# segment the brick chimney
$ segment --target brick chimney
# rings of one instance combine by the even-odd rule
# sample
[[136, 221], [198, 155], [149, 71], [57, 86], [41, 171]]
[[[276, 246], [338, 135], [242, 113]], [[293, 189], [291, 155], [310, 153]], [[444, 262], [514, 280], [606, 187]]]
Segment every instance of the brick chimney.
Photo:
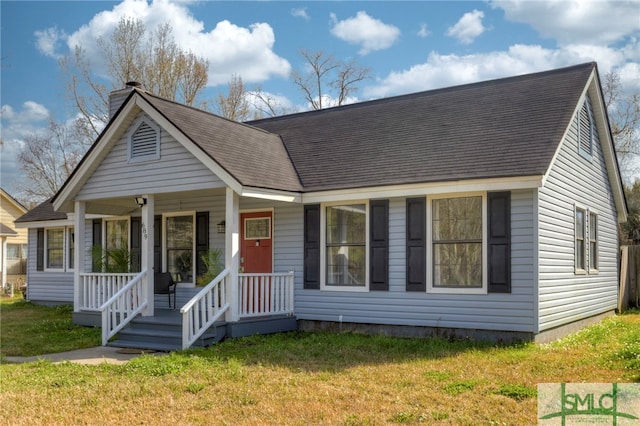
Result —
[[136, 88], [141, 88], [142, 86], [139, 82], [132, 81], [125, 83], [125, 88], [112, 91], [109, 95], [109, 120], [113, 117], [127, 97], [132, 90]]

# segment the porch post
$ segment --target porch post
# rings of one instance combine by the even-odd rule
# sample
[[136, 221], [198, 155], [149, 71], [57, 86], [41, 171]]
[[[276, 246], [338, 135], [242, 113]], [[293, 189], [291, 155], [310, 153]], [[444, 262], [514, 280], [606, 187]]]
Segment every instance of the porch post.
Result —
[[229, 282], [231, 287], [227, 293], [229, 300], [230, 307], [226, 315], [226, 321], [231, 322], [235, 322], [239, 321], [238, 310], [239, 297], [238, 286], [239, 258], [239, 195], [227, 186], [226, 191], [226, 210], [225, 221], [226, 225], [225, 242], [225, 269], [230, 269]]
[[73, 261], [74, 269], [74, 311], [79, 312], [82, 305], [84, 288], [81, 274], [85, 273], [85, 258], [86, 254], [85, 243], [86, 225], [85, 227], [86, 207], [86, 203], [81, 201], [74, 201], [74, 257]]
[[146, 309], [142, 312], [142, 316], [154, 316], [154, 223], [154, 212], [155, 208], [153, 195], [144, 195], [146, 202], [141, 209], [141, 225], [142, 229], [141, 250], [141, 271], [147, 271], [146, 277], [143, 278], [143, 283], [146, 283], [145, 287], [145, 297], [148, 303]]
[[[4, 286], [7, 282], [7, 258], [6, 254], [7, 248], [7, 237], [0, 237], [0, 266], [2, 270], [1, 273], [1, 280], [0, 284], [4, 289]], [[11, 295], [13, 298], [13, 283], [11, 289]]]

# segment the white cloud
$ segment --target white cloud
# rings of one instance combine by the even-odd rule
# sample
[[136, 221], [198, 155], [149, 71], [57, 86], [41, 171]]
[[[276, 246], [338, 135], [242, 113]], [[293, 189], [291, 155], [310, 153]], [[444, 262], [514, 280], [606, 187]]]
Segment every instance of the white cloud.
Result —
[[464, 44], [470, 44], [487, 29], [481, 24], [484, 14], [482, 11], [474, 10], [475, 11], [465, 13], [456, 24], [448, 28], [446, 35], [457, 39]]
[[[23, 104], [21, 109], [16, 111], [10, 105], [2, 105], [0, 112], [0, 133], [2, 142], [0, 152], [0, 185], [11, 193], [17, 189], [17, 182], [24, 180], [18, 162], [18, 157], [23, 145], [23, 139], [28, 135], [45, 131], [48, 125], [49, 111], [42, 105], [32, 101], [28, 101]], [[12, 195], [19, 195], [17, 192]]]
[[295, 17], [299, 17], [304, 19], [305, 20], [310, 20], [310, 16], [308, 15], [307, 10], [306, 8], [295, 8], [291, 10], [291, 15]]
[[352, 44], [361, 45], [359, 55], [365, 55], [373, 51], [386, 49], [392, 46], [400, 36], [400, 30], [396, 27], [392, 25], [386, 24], [379, 20], [371, 17], [364, 11], [359, 11], [356, 16], [340, 21], [339, 22], [336, 15], [332, 13], [331, 18], [333, 25], [331, 29], [331, 33], [338, 38]]
[[[432, 51], [425, 63], [415, 65], [405, 70], [390, 73], [386, 78], [379, 80], [375, 86], [363, 89], [363, 93], [368, 99], [384, 97], [469, 83], [553, 69], [592, 61], [594, 52], [577, 48], [565, 49], [549, 49], [534, 45], [513, 45], [506, 51], [496, 51], [487, 53], [463, 55], [450, 54], [444, 55]], [[615, 57], [616, 53], [613, 49], [605, 49], [596, 53], [602, 57], [607, 56]], [[610, 65], [604, 64], [599, 64], [599, 71], [603, 74], [609, 71], [616, 60], [612, 60]]]
[[419, 31], [417, 33], [418, 36], [422, 38], [426, 38], [430, 33], [430, 32], [428, 29], [427, 24], [423, 23], [421, 23]]
[[59, 59], [62, 55], [58, 52], [67, 36], [63, 31], [54, 26], [46, 29], [34, 32], [34, 36], [36, 37], [36, 47], [43, 55], [49, 56], [55, 59]]
[[555, 39], [560, 45], [575, 44], [607, 44], [618, 41], [623, 38], [640, 31], [640, 3], [636, 0], [631, 1], [609, 0], [557, 0], [541, 1], [519, 0], [494, 0], [490, 2], [492, 7], [502, 9], [507, 20], [528, 24], [537, 30], [543, 37]]
[[282, 115], [296, 111], [294, 104], [286, 96], [261, 90], [260, 92], [254, 91], [249, 91], [245, 94], [249, 102], [252, 110], [256, 116], [270, 116], [271, 112], [263, 100], [267, 100], [275, 112], [276, 115]]
[[101, 37], [107, 38], [122, 17], [134, 17], [142, 20], [148, 30], [155, 29], [158, 25], [168, 22], [172, 25], [175, 42], [183, 49], [189, 50], [208, 60], [210, 64], [208, 85], [213, 86], [226, 83], [233, 74], [238, 75], [247, 83], [255, 83], [264, 81], [272, 77], [287, 77], [291, 69], [289, 62], [274, 52], [275, 35], [270, 25], [266, 23], [254, 23], [247, 28], [238, 26], [226, 20], [217, 23], [213, 29], [207, 31], [203, 22], [195, 19], [184, 3], [176, 3], [163, 0], [158, 0], [148, 4], [146, 0], [124, 0], [111, 9], [98, 13], [87, 23], [68, 36], [67, 41], [69, 49], [79, 44], [85, 49], [92, 64], [97, 68], [103, 66], [97, 40]]
[[[38, 103], [31, 101], [24, 102], [20, 111], [15, 111], [10, 105], [3, 105], [0, 111], [0, 116], [2, 123], [2, 140], [13, 139], [18, 134], [24, 135], [32, 132], [33, 124], [48, 120], [50, 114], [46, 107]], [[10, 126], [7, 129], [6, 125]]]

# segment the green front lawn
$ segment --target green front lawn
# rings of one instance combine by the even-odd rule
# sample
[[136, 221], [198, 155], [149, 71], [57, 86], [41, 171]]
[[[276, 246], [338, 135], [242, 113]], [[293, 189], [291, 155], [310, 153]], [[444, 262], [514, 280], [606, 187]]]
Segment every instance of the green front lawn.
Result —
[[[164, 357], [141, 356], [124, 365], [81, 365], [69, 363], [53, 364], [46, 361], [24, 364], [3, 364], [0, 368], [0, 418], [13, 425], [136, 424], [206, 425], [373, 425], [391, 424], [524, 425], [537, 423], [537, 384], [548, 382], [640, 382], [640, 312], [636, 312], [611, 318], [552, 344], [544, 345], [525, 344], [505, 346], [438, 339], [407, 339], [351, 334], [310, 333], [299, 332], [228, 340], [209, 348], [172, 353]], [[17, 315], [6, 321], [4, 303], [2, 317], [3, 344], [5, 327], [21, 318]], [[40, 309], [24, 304], [14, 309], [26, 312]], [[28, 332], [20, 338], [30, 339]]]
[[99, 329], [74, 325], [71, 320], [72, 307], [68, 305], [53, 307], [37, 306], [25, 301], [21, 296], [12, 298], [4, 297], [0, 298], [0, 355], [5, 356], [30, 356], [49, 353], [62, 352], [75, 349], [97, 346], [101, 344], [101, 335]]

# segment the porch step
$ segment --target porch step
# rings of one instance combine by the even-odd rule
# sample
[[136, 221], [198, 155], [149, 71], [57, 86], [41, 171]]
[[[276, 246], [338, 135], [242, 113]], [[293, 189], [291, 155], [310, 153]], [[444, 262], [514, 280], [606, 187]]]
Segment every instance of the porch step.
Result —
[[[157, 309], [154, 317], [144, 317], [140, 316], [133, 319], [130, 324], [118, 333], [115, 339], [107, 343], [108, 346], [163, 351], [173, 351], [182, 349], [182, 317], [178, 311], [162, 310]], [[192, 347], [205, 347], [217, 343], [226, 336], [226, 322], [219, 322], [210, 327], [199, 339], [195, 341]]]

